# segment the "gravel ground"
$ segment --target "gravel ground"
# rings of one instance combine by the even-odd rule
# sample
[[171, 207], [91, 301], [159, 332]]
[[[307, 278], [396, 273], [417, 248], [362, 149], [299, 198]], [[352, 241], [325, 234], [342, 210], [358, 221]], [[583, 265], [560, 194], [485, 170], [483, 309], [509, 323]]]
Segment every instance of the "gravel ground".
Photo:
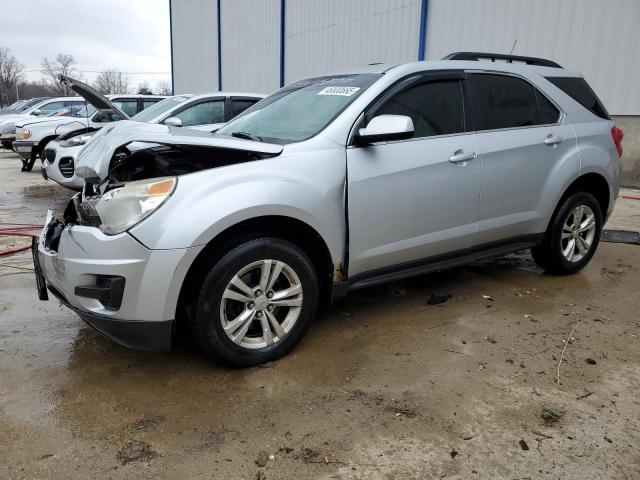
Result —
[[[639, 245], [602, 244], [589, 267], [579, 274], [561, 278], [542, 274], [527, 252], [352, 294], [321, 316], [295, 351], [280, 361], [257, 368], [230, 371], [208, 361], [184, 344], [172, 353], [154, 354], [129, 351], [99, 336], [55, 301], [37, 302], [28, 254], [0, 260], [0, 478], [138, 478], [326, 479], [495, 478], [640, 479], [640, 390]], [[39, 171], [20, 173], [17, 157], [0, 153], [0, 222], [41, 223], [47, 208], [62, 208], [69, 192], [41, 179]], [[640, 201], [620, 200], [608, 227], [640, 230]], [[439, 306], [426, 304], [432, 294], [450, 294], [452, 298]]]

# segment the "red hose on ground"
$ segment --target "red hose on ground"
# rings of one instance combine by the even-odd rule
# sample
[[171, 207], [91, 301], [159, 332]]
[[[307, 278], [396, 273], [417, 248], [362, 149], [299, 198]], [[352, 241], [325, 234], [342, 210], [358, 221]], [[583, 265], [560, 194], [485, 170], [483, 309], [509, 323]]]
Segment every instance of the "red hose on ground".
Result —
[[[38, 234], [30, 233], [25, 233], [25, 231], [34, 230], [39, 230], [43, 228], [43, 225], [21, 225], [19, 226], [12, 226], [0, 228], [0, 236], [15, 236], [34, 237], [38, 237]], [[0, 257], [3, 256], [18, 253], [30, 249], [32, 245], [26, 245], [24, 246], [2, 250], [0, 250]]]
[[640, 200], [640, 196], [626, 195], [621, 195], [619, 196], [623, 199], [637, 200]]

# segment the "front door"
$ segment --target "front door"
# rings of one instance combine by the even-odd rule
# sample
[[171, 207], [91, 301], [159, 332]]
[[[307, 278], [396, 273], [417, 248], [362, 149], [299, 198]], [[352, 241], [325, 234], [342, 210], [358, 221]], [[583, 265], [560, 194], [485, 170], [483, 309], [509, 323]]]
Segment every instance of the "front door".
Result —
[[433, 72], [407, 79], [394, 87], [366, 112], [359, 128], [364, 126], [374, 116], [385, 114], [406, 115], [413, 119], [415, 133], [411, 139], [377, 143], [365, 146], [350, 146], [347, 150], [349, 245], [349, 275], [351, 276], [387, 267], [394, 267], [442, 254], [474, 247], [481, 176], [478, 142], [469, 115], [465, 113], [465, 101], [467, 97], [464, 72]]

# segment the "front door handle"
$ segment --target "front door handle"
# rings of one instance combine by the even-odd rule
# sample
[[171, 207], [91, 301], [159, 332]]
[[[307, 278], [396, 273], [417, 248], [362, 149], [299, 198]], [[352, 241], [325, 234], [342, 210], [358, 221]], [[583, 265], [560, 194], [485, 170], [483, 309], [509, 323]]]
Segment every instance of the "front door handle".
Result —
[[563, 142], [564, 138], [561, 136], [554, 134], [550, 134], [545, 138], [544, 143], [548, 146], [554, 146]]
[[465, 152], [462, 150], [456, 150], [449, 158], [449, 162], [453, 164], [465, 164], [474, 159], [476, 156], [475, 152]]

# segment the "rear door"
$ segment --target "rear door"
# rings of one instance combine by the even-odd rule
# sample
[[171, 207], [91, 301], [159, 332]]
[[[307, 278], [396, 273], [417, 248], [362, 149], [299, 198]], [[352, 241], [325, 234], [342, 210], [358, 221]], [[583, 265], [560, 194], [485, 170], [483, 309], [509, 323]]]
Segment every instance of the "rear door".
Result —
[[480, 161], [477, 157], [478, 144], [465, 101], [468, 97], [464, 72], [458, 71], [421, 73], [406, 79], [390, 89], [364, 113], [364, 117], [358, 128], [364, 127], [373, 117], [384, 114], [406, 115], [412, 118], [415, 131], [411, 139], [383, 142], [362, 146], [351, 145], [347, 151], [349, 243], [349, 276], [387, 267], [397, 268], [441, 254], [467, 249], [474, 246], [480, 186]]
[[517, 240], [523, 235], [543, 233], [549, 220], [542, 208], [543, 202], [541, 195], [557, 164], [565, 159], [578, 162], [570, 158], [575, 151], [575, 136], [570, 125], [558, 107], [547, 97], [524, 78], [510, 74], [481, 72], [471, 72], [469, 76], [473, 90], [479, 144], [482, 155], [482, 190], [478, 215], [478, 244], [483, 245], [510, 240]]

